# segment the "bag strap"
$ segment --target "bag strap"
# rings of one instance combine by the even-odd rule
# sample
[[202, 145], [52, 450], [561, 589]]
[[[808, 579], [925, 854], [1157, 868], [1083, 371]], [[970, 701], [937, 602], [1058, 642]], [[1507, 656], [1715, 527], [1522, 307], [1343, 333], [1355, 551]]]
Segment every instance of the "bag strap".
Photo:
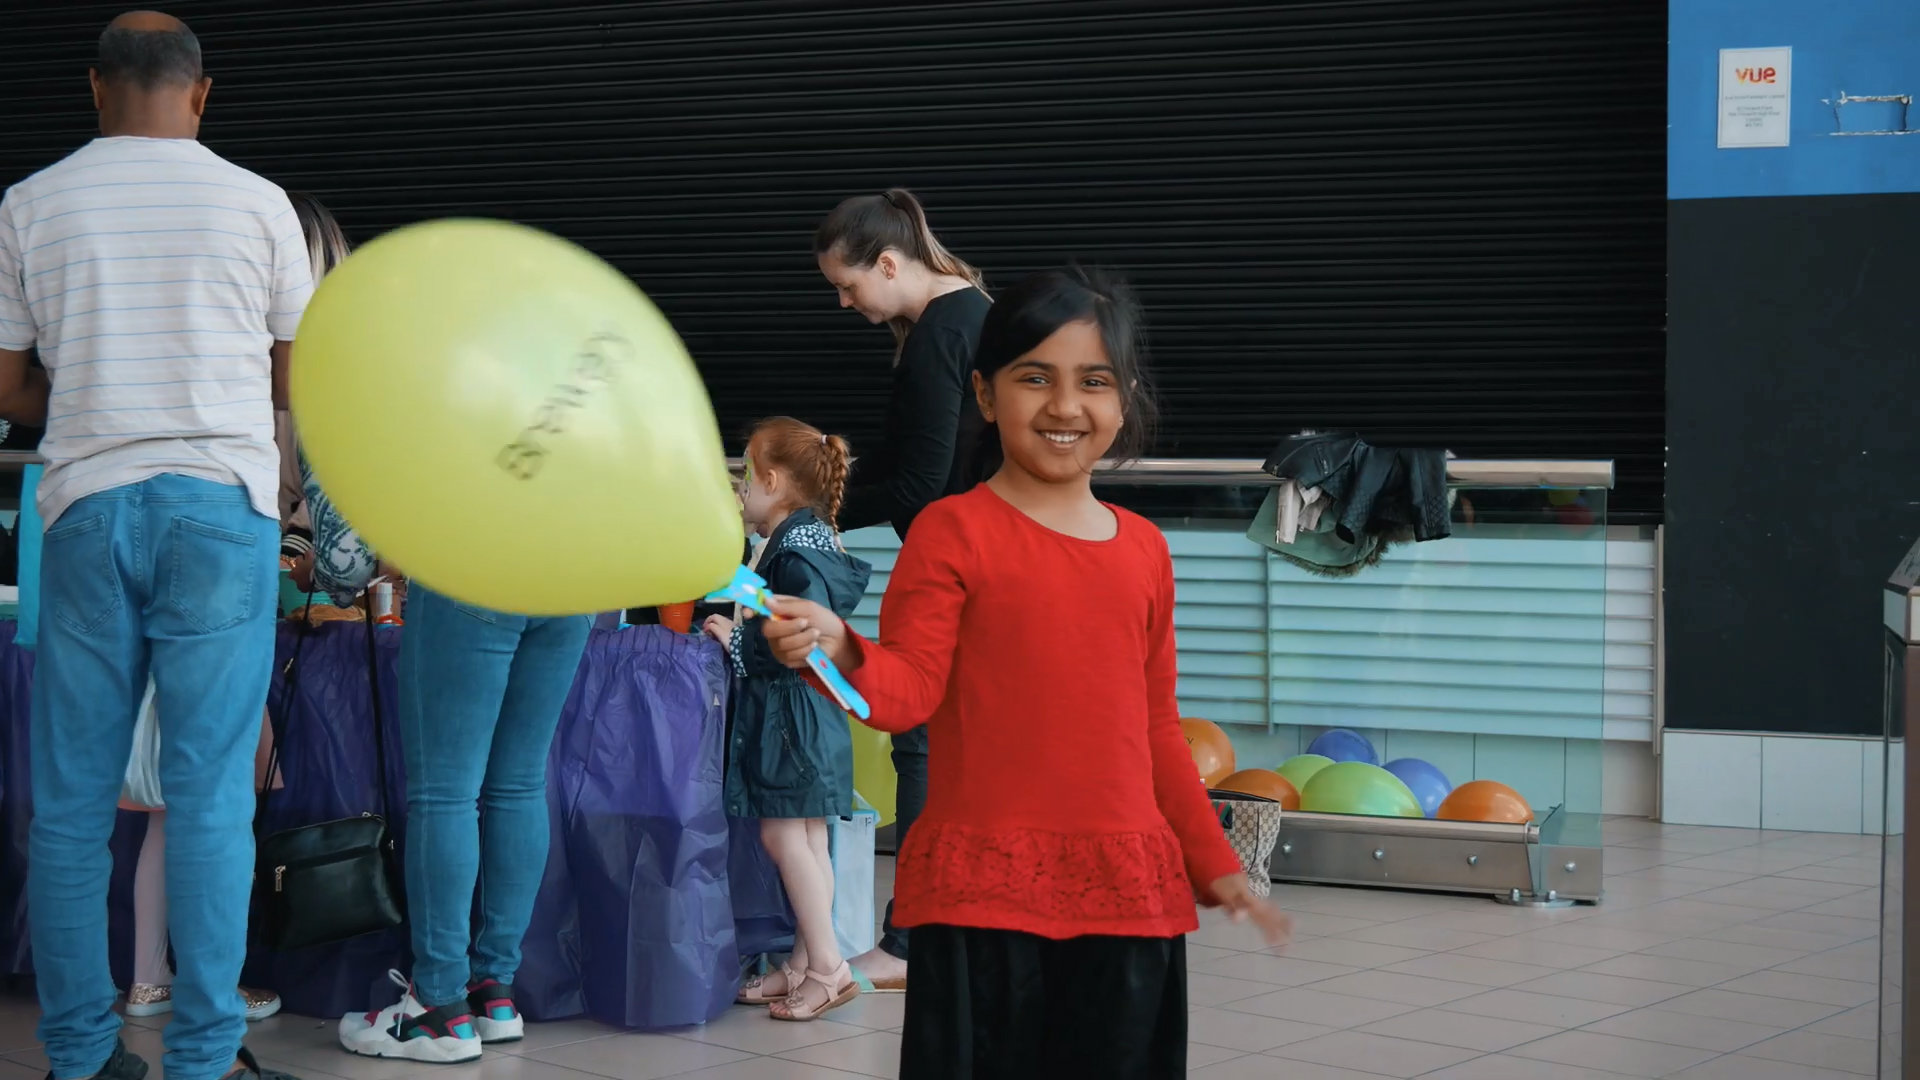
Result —
[[374, 618], [371, 591], [367, 595], [367, 616], [365, 625], [367, 632], [368, 675], [371, 697], [375, 778], [380, 801], [376, 812], [385, 820], [389, 818], [390, 799], [388, 786], [383, 704], [379, 676], [378, 625]]
[[[288, 664], [280, 711], [282, 719], [269, 755], [265, 783], [259, 796], [254, 822], [256, 846], [264, 837], [266, 801], [270, 794], [280, 763], [280, 755], [296, 696], [299, 663], [305, 642], [313, 634], [312, 605], [318, 590], [309, 590], [297, 627], [295, 647]], [[372, 709], [375, 779], [379, 800], [376, 811], [384, 820], [389, 816], [390, 798], [386, 766], [383, 699], [380, 691], [377, 630], [369, 605], [367, 622], [368, 670]]]
[[269, 710], [269, 725], [273, 727], [274, 743], [269, 755], [263, 786], [257, 798], [254, 819], [256, 851], [265, 836], [266, 805], [280, 766], [280, 757], [295, 696], [300, 657], [306, 640], [313, 632], [312, 606], [317, 590], [309, 589], [302, 610], [302, 618], [296, 624], [296, 639], [294, 648], [286, 669], [286, 677], [281, 697], [280, 722], [277, 726], [272, 723], [272, 710]]

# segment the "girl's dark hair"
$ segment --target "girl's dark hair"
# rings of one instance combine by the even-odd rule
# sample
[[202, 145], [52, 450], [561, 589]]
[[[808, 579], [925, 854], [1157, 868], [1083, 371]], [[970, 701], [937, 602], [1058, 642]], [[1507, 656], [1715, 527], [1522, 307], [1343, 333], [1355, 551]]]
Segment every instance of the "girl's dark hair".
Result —
[[[1097, 327], [1120, 393], [1125, 423], [1107, 456], [1123, 461], [1133, 460], [1152, 446], [1158, 411], [1147, 366], [1144, 324], [1140, 307], [1121, 276], [1096, 268], [1071, 265], [1037, 272], [1003, 292], [986, 317], [975, 354], [974, 370], [989, 384], [997, 373], [1034, 349], [1062, 327], [1072, 323], [1089, 323]], [[974, 480], [986, 481], [1002, 465], [1002, 450], [997, 425], [987, 424], [975, 452]]]
[[[984, 293], [986, 289], [981, 272], [949, 251], [931, 231], [922, 203], [909, 190], [894, 187], [882, 194], [857, 196], [845, 200], [833, 209], [815, 232], [814, 255], [832, 254], [849, 267], [861, 269], [872, 267], [883, 252], [890, 249], [923, 264], [936, 273], [960, 277]], [[902, 347], [913, 323], [897, 317], [888, 321], [898, 347]]]

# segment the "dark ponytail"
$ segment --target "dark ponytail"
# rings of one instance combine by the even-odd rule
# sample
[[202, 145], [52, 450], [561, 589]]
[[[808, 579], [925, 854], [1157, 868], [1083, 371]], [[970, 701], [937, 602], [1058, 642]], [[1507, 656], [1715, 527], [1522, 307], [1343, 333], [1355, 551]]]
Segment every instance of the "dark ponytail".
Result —
[[[922, 204], [909, 190], [893, 187], [880, 195], [855, 196], [840, 203], [817, 228], [813, 242], [815, 256], [831, 254], [851, 268], [864, 269], [873, 266], [884, 251], [893, 250], [928, 267], [934, 273], [962, 278], [984, 293], [984, 278], [977, 269], [948, 250], [932, 232]], [[898, 348], [903, 346], [913, 324], [902, 317], [889, 320]]]
[[[1124, 423], [1107, 457], [1124, 461], [1134, 460], [1152, 446], [1158, 411], [1146, 362], [1144, 319], [1131, 291], [1121, 276], [1095, 268], [1072, 265], [1036, 272], [1002, 293], [987, 315], [975, 354], [974, 370], [989, 386], [997, 373], [1029, 353], [1066, 324], [1089, 323], [1098, 328], [1121, 395]], [[971, 465], [972, 480], [982, 483], [1000, 469], [1004, 458], [997, 424], [989, 423], [981, 433]]]

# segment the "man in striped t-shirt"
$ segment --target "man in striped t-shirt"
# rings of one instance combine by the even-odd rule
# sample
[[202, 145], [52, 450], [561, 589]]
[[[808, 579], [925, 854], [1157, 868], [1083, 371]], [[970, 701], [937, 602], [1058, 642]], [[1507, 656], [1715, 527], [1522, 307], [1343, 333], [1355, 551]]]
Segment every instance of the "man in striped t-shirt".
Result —
[[[139, 701], [151, 670], [161, 731], [159, 773], [167, 810], [166, 885], [176, 972], [165, 1062], [169, 1080], [210, 1080], [259, 1069], [241, 1046], [245, 1005], [236, 990], [244, 956], [252, 864], [253, 762], [271, 668], [279, 538], [274, 406], [284, 407], [285, 359], [313, 284], [304, 240], [287, 196], [274, 184], [227, 162], [196, 141], [208, 90], [196, 39], [179, 21], [144, 11], [117, 18], [102, 36], [92, 82], [102, 137], [9, 189], [0, 205], [0, 415], [45, 423], [45, 472], [36, 498], [46, 527], [42, 559], [42, 617], [33, 698], [29, 913], [44, 1040], [55, 1080], [140, 1080], [148, 1066], [121, 1044], [108, 963], [104, 897], [112, 864], [108, 848]], [[35, 346], [45, 367], [44, 377], [26, 362]]]

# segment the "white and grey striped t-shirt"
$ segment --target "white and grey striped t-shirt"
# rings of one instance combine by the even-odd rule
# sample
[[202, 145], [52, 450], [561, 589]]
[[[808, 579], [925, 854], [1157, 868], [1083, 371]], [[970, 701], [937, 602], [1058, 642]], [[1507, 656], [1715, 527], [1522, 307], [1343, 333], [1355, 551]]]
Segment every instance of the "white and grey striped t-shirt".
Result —
[[313, 288], [309, 258], [298, 220], [283, 190], [189, 139], [101, 138], [9, 189], [0, 204], [0, 347], [19, 351], [36, 345], [51, 380], [48, 425], [40, 450], [47, 461], [37, 500], [48, 525], [82, 497], [168, 473], [245, 486], [258, 512], [278, 521], [279, 466], [271, 398], [270, 347], [275, 340], [291, 340]]

